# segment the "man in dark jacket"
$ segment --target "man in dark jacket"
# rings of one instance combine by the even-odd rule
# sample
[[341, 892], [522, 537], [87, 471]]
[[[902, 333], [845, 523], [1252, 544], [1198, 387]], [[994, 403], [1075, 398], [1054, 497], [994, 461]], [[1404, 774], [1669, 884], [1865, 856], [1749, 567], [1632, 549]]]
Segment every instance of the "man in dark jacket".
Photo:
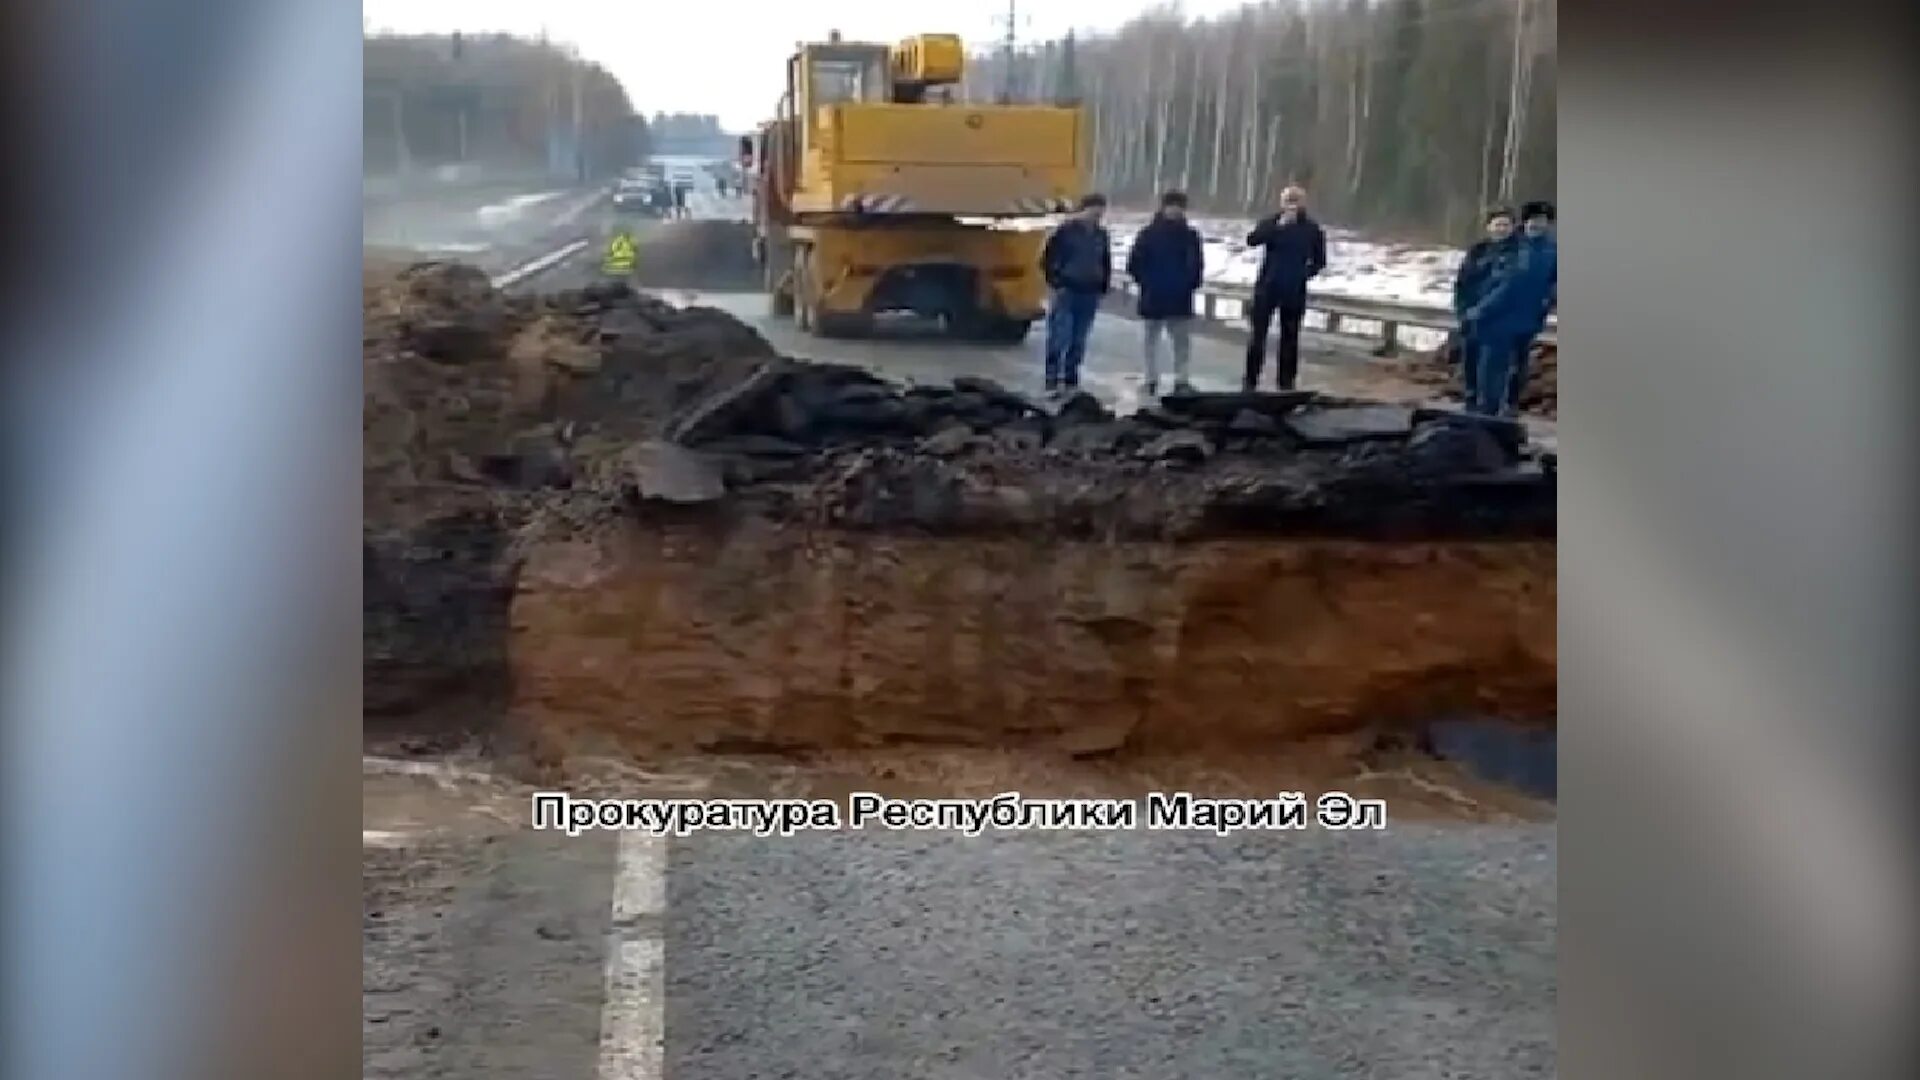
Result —
[[1098, 307], [1111, 282], [1111, 252], [1108, 234], [1102, 224], [1107, 202], [1103, 195], [1089, 194], [1081, 199], [1078, 212], [1050, 235], [1042, 251], [1042, 275], [1052, 291], [1046, 323], [1045, 379], [1047, 392], [1078, 390], [1079, 370]]
[[[1488, 212], [1485, 224], [1486, 236], [1468, 249], [1459, 268], [1453, 290], [1453, 308], [1456, 319], [1464, 325], [1466, 313], [1478, 303], [1512, 254], [1515, 244], [1514, 238], [1515, 216], [1507, 207], [1496, 207]], [[1469, 403], [1475, 400], [1477, 377], [1476, 346], [1462, 329], [1457, 342], [1464, 397]]]
[[1174, 393], [1191, 392], [1189, 377], [1193, 299], [1204, 276], [1204, 250], [1199, 234], [1186, 219], [1187, 198], [1183, 192], [1171, 191], [1162, 196], [1160, 213], [1134, 237], [1125, 269], [1139, 289], [1138, 312], [1144, 327], [1145, 392], [1148, 397], [1159, 396], [1158, 345], [1163, 332], [1171, 339], [1174, 365]]
[[1476, 393], [1468, 409], [1484, 415], [1506, 415], [1515, 396], [1514, 379], [1521, 355], [1541, 329], [1557, 298], [1557, 248], [1550, 229], [1552, 209], [1545, 204], [1531, 204], [1523, 213], [1523, 222], [1537, 221], [1519, 240], [1513, 254], [1479, 300], [1461, 317], [1465, 339], [1475, 342]]
[[1290, 184], [1281, 193], [1279, 212], [1260, 221], [1247, 238], [1248, 245], [1265, 247], [1250, 312], [1252, 335], [1247, 351], [1243, 388], [1248, 391], [1256, 390], [1264, 360], [1268, 331], [1275, 313], [1280, 316], [1280, 337], [1276, 351], [1275, 376], [1278, 390], [1292, 389], [1297, 381], [1299, 332], [1307, 306], [1307, 281], [1324, 269], [1327, 262], [1324, 230], [1306, 214], [1304, 189]]

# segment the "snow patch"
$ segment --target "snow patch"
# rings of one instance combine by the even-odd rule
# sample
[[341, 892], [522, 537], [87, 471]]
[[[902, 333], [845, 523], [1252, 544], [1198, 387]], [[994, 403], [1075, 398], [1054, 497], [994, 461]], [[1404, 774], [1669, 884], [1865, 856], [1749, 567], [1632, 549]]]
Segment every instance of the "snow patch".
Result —
[[[1310, 294], [1387, 301], [1444, 309], [1450, 306], [1453, 280], [1464, 252], [1451, 247], [1392, 244], [1364, 240], [1348, 231], [1328, 228], [1328, 267], [1309, 285]], [[1251, 286], [1257, 277], [1262, 252], [1244, 242], [1254, 223], [1246, 220], [1195, 217], [1190, 219], [1202, 236], [1206, 281], [1216, 285]], [[1145, 215], [1110, 215], [1108, 222], [1116, 268], [1122, 266], [1138, 231], [1149, 220]]]

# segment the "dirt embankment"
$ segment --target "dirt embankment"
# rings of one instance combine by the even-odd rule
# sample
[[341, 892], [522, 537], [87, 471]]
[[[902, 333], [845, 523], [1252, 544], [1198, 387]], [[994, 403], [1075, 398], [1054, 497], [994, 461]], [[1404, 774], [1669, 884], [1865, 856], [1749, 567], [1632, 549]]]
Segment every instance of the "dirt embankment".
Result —
[[368, 701], [370, 730], [407, 720], [436, 735], [508, 734], [515, 749], [554, 759], [587, 747], [638, 757], [772, 751], [786, 754], [932, 746], [1012, 749], [1067, 758], [1211, 752], [1265, 755], [1300, 735], [1399, 726], [1454, 712], [1548, 718], [1554, 694], [1554, 463], [1525, 447], [1518, 425], [1311, 395], [1194, 394], [1123, 419], [1086, 396], [1046, 409], [984, 379], [902, 389], [859, 369], [778, 358], [757, 334], [717, 311], [679, 310], [615, 286], [536, 299], [503, 298], [458, 267], [415, 267], [369, 286], [367, 354]]
[[[1521, 396], [1521, 409], [1524, 414], [1550, 419], [1557, 419], [1557, 345], [1537, 342], [1532, 348], [1528, 383]], [[1434, 353], [1417, 354], [1401, 362], [1402, 372], [1409, 381], [1439, 391], [1440, 396], [1456, 401], [1462, 398], [1459, 367], [1442, 350]]]

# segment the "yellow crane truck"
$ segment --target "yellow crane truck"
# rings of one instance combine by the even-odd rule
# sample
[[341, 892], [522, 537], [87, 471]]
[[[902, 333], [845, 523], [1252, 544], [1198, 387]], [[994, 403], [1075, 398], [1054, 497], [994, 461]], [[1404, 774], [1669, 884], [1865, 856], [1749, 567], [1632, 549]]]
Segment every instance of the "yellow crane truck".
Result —
[[800, 329], [825, 337], [865, 334], [877, 314], [901, 311], [941, 320], [949, 334], [981, 341], [1019, 342], [1042, 313], [1046, 289], [1038, 264], [1045, 231], [993, 227], [996, 222], [1069, 211], [1084, 191], [1083, 114], [1079, 108], [1021, 104], [976, 104], [951, 100], [966, 63], [962, 41], [952, 34], [917, 35], [896, 45], [844, 42], [836, 32], [827, 41], [801, 45], [787, 62], [786, 89], [774, 117], [740, 147], [754, 169], [754, 251], [776, 314], [793, 316]]

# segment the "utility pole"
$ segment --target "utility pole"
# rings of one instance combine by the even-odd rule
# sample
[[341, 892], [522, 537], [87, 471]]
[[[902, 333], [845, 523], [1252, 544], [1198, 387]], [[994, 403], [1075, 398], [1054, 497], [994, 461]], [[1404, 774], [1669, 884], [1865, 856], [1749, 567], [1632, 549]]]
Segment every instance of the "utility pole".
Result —
[[587, 177], [581, 69], [576, 55], [570, 68], [572, 77], [572, 107], [575, 161], [575, 180], [584, 183]]
[[1013, 98], [1014, 72], [1014, 63], [1017, 29], [1017, 0], [1008, 0], [1003, 33], [1002, 48], [1003, 69], [998, 101], [1003, 105], [1011, 103]]
[[1505, 137], [1503, 141], [1501, 173], [1498, 188], [1500, 198], [1504, 201], [1512, 200], [1516, 182], [1527, 89], [1527, 57], [1524, 48], [1527, 25], [1527, 0], [1514, 0], [1514, 28]]

